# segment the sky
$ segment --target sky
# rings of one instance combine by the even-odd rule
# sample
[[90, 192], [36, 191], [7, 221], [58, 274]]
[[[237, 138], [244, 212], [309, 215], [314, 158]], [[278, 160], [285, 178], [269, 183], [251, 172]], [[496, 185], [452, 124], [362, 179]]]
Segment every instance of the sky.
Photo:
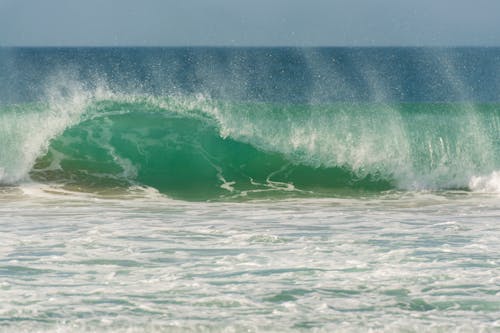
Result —
[[500, 0], [260, 0], [0, 0], [0, 46], [500, 46]]

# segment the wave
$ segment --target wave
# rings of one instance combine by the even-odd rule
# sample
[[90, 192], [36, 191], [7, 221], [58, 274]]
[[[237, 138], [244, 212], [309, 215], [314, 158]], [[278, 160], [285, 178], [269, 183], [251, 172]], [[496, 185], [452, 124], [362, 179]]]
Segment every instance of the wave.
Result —
[[0, 183], [15, 183], [30, 178], [37, 181], [61, 184], [71, 189], [94, 191], [140, 185], [151, 186], [172, 197], [193, 200], [242, 197], [295, 196], [332, 196], [361, 191], [459, 189], [497, 192], [500, 149], [500, 105], [461, 103], [335, 103], [315, 105], [214, 100], [202, 95], [179, 95], [157, 96], [142, 94], [119, 94], [102, 87], [89, 91], [77, 82], [71, 83], [55, 80], [45, 102], [4, 106], [0, 111]]

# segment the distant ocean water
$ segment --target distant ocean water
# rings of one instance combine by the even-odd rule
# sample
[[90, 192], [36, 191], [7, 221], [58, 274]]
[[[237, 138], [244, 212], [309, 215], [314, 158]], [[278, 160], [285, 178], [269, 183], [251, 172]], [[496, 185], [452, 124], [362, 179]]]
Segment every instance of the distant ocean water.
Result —
[[0, 331], [221, 331], [474, 332], [500, 331], [500, 48], [4, 48], [0, 50], [0, 231]]

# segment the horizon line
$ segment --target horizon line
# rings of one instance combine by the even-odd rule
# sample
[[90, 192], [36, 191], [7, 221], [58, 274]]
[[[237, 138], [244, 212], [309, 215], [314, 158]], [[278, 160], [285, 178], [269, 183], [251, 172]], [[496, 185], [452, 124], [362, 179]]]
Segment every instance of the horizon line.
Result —
[[445, 49], [458, 48], [500, 48], [500, 45], [301, 45], [228, 45], [224, 44], [218, 45], [205, 45], [201, 44], [193, 45], [131, 45], [80, 45], [77, 44], [71, 45], [3, 45], [0, 44], [0, 48], [248, 48], [298, 48], [296, 49], [305, 48], [441, 48]]

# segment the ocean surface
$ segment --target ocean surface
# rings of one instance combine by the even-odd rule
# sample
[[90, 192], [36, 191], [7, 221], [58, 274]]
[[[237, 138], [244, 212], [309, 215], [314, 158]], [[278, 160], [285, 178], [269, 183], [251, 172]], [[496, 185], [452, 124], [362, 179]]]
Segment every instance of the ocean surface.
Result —
[[0, 48], [0, 328], [2, 332], [500, 332], [500, 48]]

